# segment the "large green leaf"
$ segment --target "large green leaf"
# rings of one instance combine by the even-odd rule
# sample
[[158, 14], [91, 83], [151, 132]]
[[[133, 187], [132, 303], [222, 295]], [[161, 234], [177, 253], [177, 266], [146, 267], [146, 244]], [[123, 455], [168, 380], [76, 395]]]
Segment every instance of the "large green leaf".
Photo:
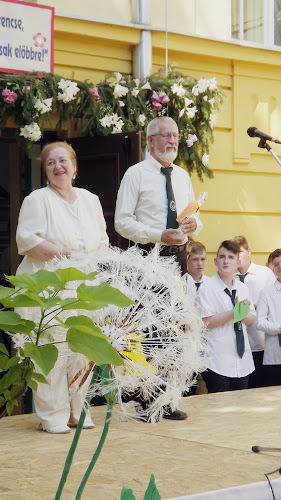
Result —
[[9, 355], [9, 353], [7, 349], [3, 343], [0, 343], [0, 352], [2, 352], [7, 355]]
[[250, 310], [250, 306], [247, 304], [243, 302], [239, 302], [235, 305], [234, 310], [234, 316], [233, 323], [236, 323], [243, 320], [246, 317]]
[[72, 351], [81, 353], [85, 355], [88, 359], [92, 361], [97, 365], [108, 364], [112, 364], [116, 366], [119, 366], [124, 364], [123, 360], [116, 350], [109, 343], [105, 338], [101, 338], [92, 333], [91, 334], [84, 332], [74, 327], [68, 330], [67, 335], [67, 341], [69, 346]]
[[127, 488], [128, 487], [123, 486], [120, 497], [120, 500], [136, 500], [136, 498], [133, 493], [132, 490]]
[[[29, 320], [21, 319], [21, 316], [19, 314], [12, 311], [0, 311], [0, 329], [14, 333], [23, 333], [28, 335], [35, 327], [35, 323]], [[4, 344], [0, 344], [0, 351], [4, 352], [1, 347]]]
[[11, 288], [7, 287], [5, 287], [1, 285], [0, 288], [0, 302], [2, 302], [2, 299], [14, 294], [15, 292], [15, 290]]
[[39, 293], [47, 288], [52, 287], [56, 291], [62, 290], [65, 286], [68, 281], [82, 281], [87, 280], [91, 281], [94, 280], [97, 274], [96, 272], [86, 274], [80, 271], [75, 268], [69, 268], [65, 269], [61, 269], [53, 272], [45, 270], [40, 270], [33, 274], [29, 274], [25, 273], [15, 276], [6, 276], [7, 280], [15, 286], [16, 288], [25, 289]]
[[150, 481], [143, 500], [161, 500], [161, 497], [155, 483], [154, 475], [152, 474], [150, 478]]
[[97, 304], [93, 302], [80, 301], [78, 300], [75, 304], [75, 308], [72, 304], [64, 306], [63, 310], [70, 310], [74, 309], [81, 310], [95, 310], [99, 309], [99, 306], [95, 305]]
[[82, 281], [87, 280], [91, 281], [95, 279], [98, 273], [97, 272], [93, 272], [88, 274], [86, 274], [79, 270], [73, 267], [69, 267], [71, 268], [61, 269], [55, 271], [56, 276], [58, 276], [60, 280], [60, 282], [64, 284], [70, 281]]
[[48, 382], [44, 376], [41, 373], [33, 372], [32, 371], [31, 378], [41, 383], [48, 384]]
[[82, 315], [77, 315], [79, 316], [74, 316], [67, 318], [65, 322], [65, 326], [68, 328], [73, 327], [79, 328], [80, 327], [85, 327], [91, 330], [93, 330], [94, 334], [98, 334], [99, 333], [101, 337], [106, 338], [106, 337], [102, 332], [93, 322], [89, 317]]
[[8, 372], [4, 375], [0, 381], [0, 393], [2, 393], [7, 389], [13, 384], [14, 384], [19, 377], [21, 373], [21, 369], [18, 363], [10, 368]]
[[0, 371], [6, 371], [8, 369], [9, 357], [7, 355], [1, 354], [0, 357]]
[[4, 330], [11, 325], [15, 325], [20, 323], [21, 321], [21, 316], [18, 314], [12, 311], [0, 311], [0, 329], [2, 329]]
[[128, 307], [135, 303], [116, 288], [107, 283], [102, 284], [97, 286], [89, 286], [82, 284], [78, 287], [77, 292], [77, 297], [82, 301], [86, 301], [93, 302], [100, 308], [111, 304], [115, 305], [119, 307]]
[[56, 347], [52, 344], [44, 345], [39, 347], [32, 343], [26, 343], [24, 349], [24, 355], [30, 358], [35, 361], [45, 375], [49, 375], [48, 374], [54, 366], [58, 356], [58, 351]]
[[39, 293], [43, 290], [48, 286], [53, 286], [60, 285], [60, 280], [58, 276], [53, 272], [48, 271], [44, 270], [40, 270], [33, 274], [22, 273], [16, 276], [6, 276], [7, 280], [11, 283], [17, 288], [30, 290], [31, 291], [35, 291], [35, 290]]
[[40, 307], [44, 305], [44, 304], [41, 297], [36, 293], [34, 293], [29, 291], [27, 292], [21, 292], [12, 296], [2, 300], [2, 304], [6, 307]]

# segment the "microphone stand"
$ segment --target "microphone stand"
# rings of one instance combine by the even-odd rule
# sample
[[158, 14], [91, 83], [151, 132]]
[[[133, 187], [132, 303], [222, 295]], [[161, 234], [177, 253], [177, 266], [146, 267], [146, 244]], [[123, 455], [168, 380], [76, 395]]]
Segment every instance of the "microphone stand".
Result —
[[[280, 166], [281, 166], [281, 161], [280, 159], [273, 150], [271, 146], [267, 143], [265, 138], [261, 138], [259, 142], [258, 147], [267, 149], [272, 155]], [[258, 453], [262, 451], [266, 451], [281, 452], [281, 448], [262, 447], [258, 446], [254, 446], [253, 445], [252, 450], [254, 453]], [[280, 468], [279, 472], [281, 470]]]
[[261, 138], [258, 144], [258, 147], [267, 149], [275, 159], [280, 166], [281, 166], [281, 161], [280, 159], [273, 150], [271, 146], [267, 143], [265, 138]]

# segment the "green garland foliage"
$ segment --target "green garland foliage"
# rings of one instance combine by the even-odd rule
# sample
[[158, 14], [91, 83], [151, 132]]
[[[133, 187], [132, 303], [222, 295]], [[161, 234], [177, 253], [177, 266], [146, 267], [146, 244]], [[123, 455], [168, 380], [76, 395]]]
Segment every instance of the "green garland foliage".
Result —
[[215, 78], [198, 80], [188, 77], [170, 67], [167, 74], [163, 68], [157, 73], [142, 80], [128, 76], [123, 78], [120, 73], [108, 74], [104, 81], [96, 85], [91, 83], [66, 80], [55, 74], [47, 73], [43, 75], [0, 73], [0, 127], [5, 128], [10, 118], [18, 129], [16, 133], [17, 139], [31, 157], [32, 142], [37, 142], [44, 135], [44, 129], [56, 128], [58, 135], [67, 123], [72, 122], [81, 136], [96, 136], [122, 132], [137, 131], [141, 133], [143, 150], [146, 144], [146, 131], [147, 123], [156, 116], [170, 116], [177, 122], [180, 134], [178, 163], [190, 172], [196, 171], [201, 181], [204, 175], [212, 178], [213, 174], [209, 166], [209, 145], [213, 138], [213, 128], [216, 122], [216, 114], [222, 102], [222, 93], [218, 88]]

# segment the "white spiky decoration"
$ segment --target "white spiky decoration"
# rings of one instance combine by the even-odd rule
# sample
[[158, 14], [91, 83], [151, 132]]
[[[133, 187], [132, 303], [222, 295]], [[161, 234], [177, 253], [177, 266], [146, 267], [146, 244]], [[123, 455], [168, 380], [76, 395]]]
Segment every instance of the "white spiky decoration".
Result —
[[[114, 389], [123, 412], [129, 412], [128, 405], [122, 405], [122, 397], [138, 393], [142, 399], [150, 399], [150, 405], [139, 414], [146, 418], [155, 421], [162, 417], [166, 406], [170, 405], [172, 410], [176, 409], [183, 392], [188, 390], [194, 383], [194, 375], [204, 370], [203, 352], [206, 344], [206, 330], [201, 319], [197, 316], [191, 299], [186, 295], [185, 281], [181, 276], [178, 266], [173, 257], [169, 258], [159, 257], [159, 244], [146, 256], [135, 246], [125, 251], [115, 248], [104, 249], [91, 253], [73, 253], [71, 258], [55, 259], [44, 266], [51, 271], [61, 268], [75, 267], [86, 273], [98, 271], [98, 276], [90, 285], [97, 285], [104, 282], [108, 282], [136, 302], [129, 308], [120, 308], [112, 306], [94, 311], [75, 311], [76, 314], [87, 314], [111, 340], [112, 344], [124, 356], [125, 367], [113, 367], [113, 377], [107, 389]], [[104, 386], [100, 382], [92, 390], [92, 395], [105, 393]], [[77, 282], [73, 286], [80, 286]]]

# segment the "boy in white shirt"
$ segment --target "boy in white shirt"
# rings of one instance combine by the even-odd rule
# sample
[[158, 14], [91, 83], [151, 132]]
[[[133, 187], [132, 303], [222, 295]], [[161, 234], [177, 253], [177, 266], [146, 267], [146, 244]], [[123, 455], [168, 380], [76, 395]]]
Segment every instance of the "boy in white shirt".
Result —
[[187, 272], [186, 276], [187, 284], [187, 289], [190, 296], [196, 303], [196, 298], [198, 294], [199, 288], [202, 283], [209, 278], [203, 274], [207, 259], [206, 251], [206, 247], [200, 242], [193, 241], [191, 245], [190, 252], [187, 259]]
[[[255, 264], [251, 259], [251, 250], [245, 237], [243, 236], [237, 236], [233, 239], [240, 246], [239, 257], [239, 262], [237, 276], [240, 280], [246, 284], [249, 289], [254, 306], [256, 308], [260, 293], [261, 293], [262, 289], [276, 281], [276, 279], [272, 270], [265, 266]], [[253, 325], [247, 328], [248, 336], [255, 366], [255, 371], [249, 376], [249, 388], [254, 388], [261, 387], [266, 385], [263, 363], [264, 345], [264, 333], [257, 328], [256, 321]]]
[[[239, 264], [239, 245], [231, 240], [226, 240], [221, 243], [214, 261], [218, 269], [218, 273], [203, 283], [199, 289], [199, 302], [201, 315], [209, 331], [206, 356], [207, 369], [202, 375], [209, 393], [244, 389], [248, 387], [249, 374], [254, 370], [254, 365], [251, 350], [249, 344], [246, 326], [252, 325], [255, 320], [255, 308], [250, 304], [248, 288], [238, 280], [234, 279], [234, 274]], [[233, 308], [238, 301], [242, 301], [250, 305], [250, 311], [242, 321], [234, 329], [234, 315]]]
[[257, 307], [257, 327], [265, 333], [265, 339], [264, 358], [263, 362], [265, 371], [266, 385], [281, 385], [281, 249], [278, 249], [271, 253], [272, 257], [273, 270], [276, 277], [275, 283], [263, 289], [260, 295]]

